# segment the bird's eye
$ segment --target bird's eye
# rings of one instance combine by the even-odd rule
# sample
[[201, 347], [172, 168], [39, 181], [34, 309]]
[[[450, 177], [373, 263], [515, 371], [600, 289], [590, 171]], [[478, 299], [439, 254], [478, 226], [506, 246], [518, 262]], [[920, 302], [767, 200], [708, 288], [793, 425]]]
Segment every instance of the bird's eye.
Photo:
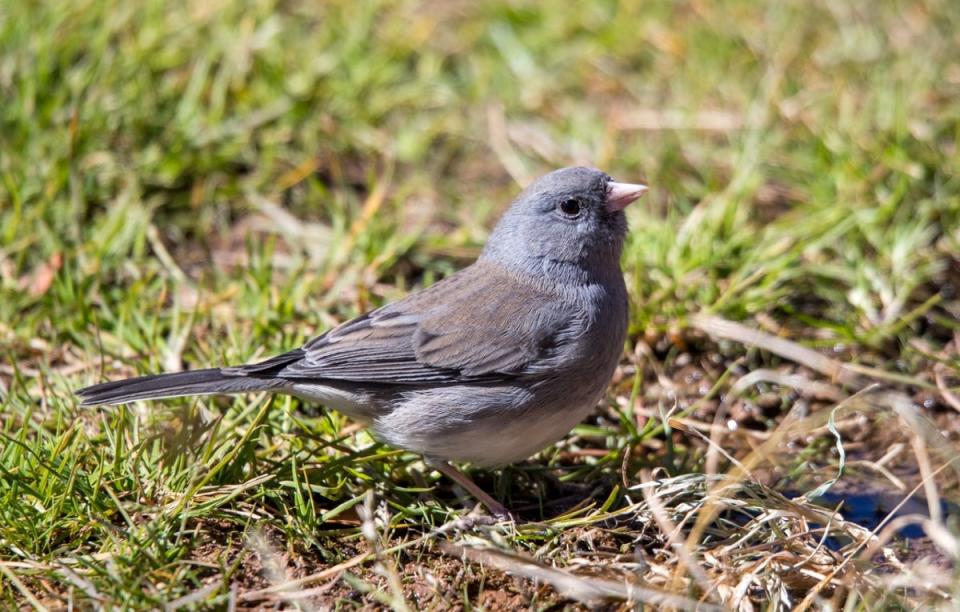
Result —
[[569, 218], [575, 218], [580, 215], [582, 208], [580, 200], [576, 198], [566, 198], [558, 203], [557, 208], [562, 215]]

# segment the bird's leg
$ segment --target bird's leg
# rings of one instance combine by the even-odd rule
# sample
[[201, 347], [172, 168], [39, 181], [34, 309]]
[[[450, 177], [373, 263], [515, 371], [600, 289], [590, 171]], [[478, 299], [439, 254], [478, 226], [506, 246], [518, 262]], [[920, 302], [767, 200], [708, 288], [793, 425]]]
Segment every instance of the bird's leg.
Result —
[[487, 493], [467, 476], [452, 465], [445, 461], [438, 461], [428, 459], [427, 463], [458, 484], [485, 506], [493, 515], [502, 520], [511, 519], [512, 516], [506, 507], [497, 501]]

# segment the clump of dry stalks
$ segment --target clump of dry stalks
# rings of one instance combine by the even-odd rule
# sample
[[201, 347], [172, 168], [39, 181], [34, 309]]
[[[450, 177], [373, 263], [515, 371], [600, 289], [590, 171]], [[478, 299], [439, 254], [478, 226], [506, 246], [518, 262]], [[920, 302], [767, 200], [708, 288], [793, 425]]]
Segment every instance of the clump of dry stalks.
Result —
[[[935, 518], [905, 517], [882, 521], [874, 531], [848, 521], [838, 512], [808, 502], [805, 497], [791, 499], [760, 483], [727, 475], [690, 474], [672, 478], [651, 479], [631, 488], [640, 499], [614, 513], [583, 517], [580, 541], [572, 542], [564, 555], [552, 550], [540, 560], [496, 545], [505, 540], [488, 527], [486, 535], [473, 534], [442, 545], [443, 551], [551, 585], [567, 597], [590, 604], [616, 600], [632, 604], [641, 602], [680, 609], [840, 609], [849, 601], [869, 606], [885, 602], [908, 606], [938, 600], [945, 603], [949, 596], [950, 570], [921, 562], [909, 566], [902, 562], [891, 539], [906, 520], [918, 520], [932, 537], [939, 530], [944, 550], [956, 552], [956, 541]], [[615, 541], [615, 551], [608, 546], [593, 547], [591, 540]], [[564, 558], [564, 570], [549, 565], [553, 558]], [[904, 502], [917, 492], [916, 488], [904, 495]]]

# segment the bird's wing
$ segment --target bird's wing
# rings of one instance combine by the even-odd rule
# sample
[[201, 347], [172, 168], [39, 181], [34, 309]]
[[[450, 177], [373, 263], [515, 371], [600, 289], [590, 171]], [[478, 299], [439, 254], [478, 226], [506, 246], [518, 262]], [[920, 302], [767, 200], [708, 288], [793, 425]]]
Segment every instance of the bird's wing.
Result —
[[259, 364], [238, 369], [237, 374], [255, 375], [270, 369], [274, 375], [289, 379], [334, 380], [389, 384], [450, 384], [464, 382], [480, 382], [505, 375], [521, 375], [550, 350], [569, 340], [578, 316], [578, 308], [563, 305], [556, 296], [522, 283], [490, 266], [475, 265], [403, 300], [373, 311], [341, 325], [308, 343], [301, 349]]

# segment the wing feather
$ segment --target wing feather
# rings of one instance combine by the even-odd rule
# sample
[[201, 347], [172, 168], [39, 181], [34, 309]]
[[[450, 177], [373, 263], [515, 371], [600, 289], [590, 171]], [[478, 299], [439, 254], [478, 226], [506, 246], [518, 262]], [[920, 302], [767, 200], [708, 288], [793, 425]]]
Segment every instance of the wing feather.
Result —
[[490, 264], [480, 264], [473, 266], [407, 298], [353, 319], [308, 342], [296, 360], [275, 358], [268, 361], [280, 366], [277, 376], [295, 379], [356, 381], [377, 384], [417, 385], [480, 382], [507, 375], [522, 375], [530, 364], [570, 337], [568, 331], [580, 314], [575, 307], [562, 307], [563, 302], [542, 289], [522, 283]]

